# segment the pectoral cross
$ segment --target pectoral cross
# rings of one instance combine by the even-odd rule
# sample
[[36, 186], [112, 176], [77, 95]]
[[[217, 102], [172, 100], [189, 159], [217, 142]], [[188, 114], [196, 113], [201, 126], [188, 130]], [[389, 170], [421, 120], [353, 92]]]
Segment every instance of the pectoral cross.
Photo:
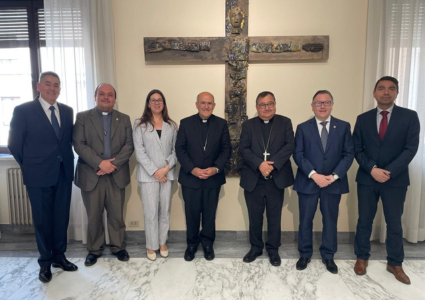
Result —
[[271, 154], [266, 151], [268, 150], [265, 150], [263, 154], [264, 156], [264, 161], [267, 161], [267, 156], [268, 156]]

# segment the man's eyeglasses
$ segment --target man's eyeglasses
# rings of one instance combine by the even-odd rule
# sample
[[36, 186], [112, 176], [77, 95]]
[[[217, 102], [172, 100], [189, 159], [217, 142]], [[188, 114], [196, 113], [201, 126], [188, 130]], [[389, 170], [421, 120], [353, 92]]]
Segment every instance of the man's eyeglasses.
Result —
[[259, 107], [261, 108], [259, 109], [265, 109], [266, 107], [273, 108], [274, 108], [275, 104], [275, 102], [271, 102], [267, 103], [263, 103], [256, 105]]
[[332, 103], [332, 101], [325, 101], [321, 102], [319, 101], [317, 102], [313, 102], [313, 104], [317, 107], [323, 106], [322, 105], [322, 104], [326, 106], [330, 106]]
[[159, 104], [163, 103], [163, 99], [150, 99], [150, 101], [149, 99], [150, 103]]

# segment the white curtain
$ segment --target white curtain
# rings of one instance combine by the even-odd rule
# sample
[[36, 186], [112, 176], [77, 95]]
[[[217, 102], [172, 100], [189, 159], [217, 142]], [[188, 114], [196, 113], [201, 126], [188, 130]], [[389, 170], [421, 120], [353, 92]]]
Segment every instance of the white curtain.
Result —
[[[115, 86], [115, 63], [112, 6], [111, 0], [44, 0], [46, 31], [46, 59], [43, 63], [43, 71], [52, 70], [59, 74], [61, 81], [61, 94], [58, 100], [74, 108], [74, 114], [94, 107], [94, 90], [99, 83], [109, 83]], [[82, 240], [86, 244], [87, 234], [87, 215], [82, 201], [80, 189], [73, 185], [71, 205], [70, 222], [68, 233], [68, 239]]]
[[[415, 243], [425, 240], [425, 154], [424, 150], [425, 120], [425, 0], [369, 0], [367, 39], [364, 103], [363, 110], [367, 111], [376, 106], [376, 102], [372, 96], [372, 92], [377, 79], [386, 75], [393, 76], [399, 80], [399, 94], [396, 100], [397, 105], [417, 111], [421, 124], [421, 128], [419, 149], [414, 159], [409, 166], [411, 184], [408, 189], [403, 218], [403, 236], [410, 242]], [[374, 224], [372, 239], [379, 238], [381, 242], [385, 242], [386, 232], [386, 226], [381, 207], [378, 211]]]

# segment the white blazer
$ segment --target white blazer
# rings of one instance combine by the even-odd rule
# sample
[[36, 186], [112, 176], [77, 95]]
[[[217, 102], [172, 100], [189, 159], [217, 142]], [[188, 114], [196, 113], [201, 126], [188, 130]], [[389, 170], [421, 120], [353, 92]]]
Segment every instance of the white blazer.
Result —
[[161, 138], [159, 138], [158, 134], [151, 124], [137, 126], [140, 122], [140, 118], [134, 121], [133, 140], [136, 157], [138, 162], [137, 167], [137, 173], [136, 177], [139, 182], [152, 182], [159, 181], [152, 175], [159, 169], [164, 167], [168, 164], [170, 169], [166, 176], [168, 180], [172, 180], [177, 179], [176, 165], [177, 161], [175, 150], [175, 145], [177, 134], [176, 129], [171, 125], [163, 121], [161, 136]]

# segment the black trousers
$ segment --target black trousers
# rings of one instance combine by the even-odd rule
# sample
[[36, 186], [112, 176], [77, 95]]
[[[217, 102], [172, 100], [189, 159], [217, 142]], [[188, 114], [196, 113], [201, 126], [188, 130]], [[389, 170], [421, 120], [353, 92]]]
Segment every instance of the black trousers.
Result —
[[281, 244], [281, 216], [284, 197], [284, 190], [277, 187], [272, 179], [269, 180], [259, 179], [255, 188], [252, 192], [244, 191], [249, 217], [249, 232], [251, 247], [253, 249], [257, 252], [261, 252], [264, 247], [264, 243], [262, 239], [263, 216], [266, 209], [268, 234], [266, 245], [266, 249], [268, 253], [277, 252]]
[[371, 250], [370, 239], [373, 222], [377, 209], [379, 198], [382, 200], [384, 214], [387, 227], [387, 236], [386, 240], [387, 260], [389, 265], [394, 266], [401, 266], [404, 258], [403, 240], [403, 236], [401, 219], [403, 212], [407, 187], [396, 187], [386, 186], [380, 183], [377, 183], [372, 186], [357, 184], [358, 196], [358, 211], [359, 215], [355, 240], [355, 253], [358, 258], [366, 260], [369, 259]]
[[41, 267], [48, 267], [54, 262], [62, 260], [65, 256], [67, 244], [67, 232], [69, 221], [69, 215], [72, 185], [72, 181], [67, 181], [63, 165], [61, 163], [61, 170], [57, 182], [54, 186], [46, 187], [31, 187], [27, 186], [27, 189], [31, 204], [37, 245], [40, 255], [38, 262]]
[[[185, 203], [185, 210], [187, 230], [187, 246], [196, 247], [202, 242], [203, 247], [212, 246], [215, 239], [215, 220], [220, 188], [210, 188], [202, 187], [197, 189], [193, 189], [188, 187], [182, 186], [182, 192]], [[202, 221], [202, 228], [200, 231], [200, 225]]]

